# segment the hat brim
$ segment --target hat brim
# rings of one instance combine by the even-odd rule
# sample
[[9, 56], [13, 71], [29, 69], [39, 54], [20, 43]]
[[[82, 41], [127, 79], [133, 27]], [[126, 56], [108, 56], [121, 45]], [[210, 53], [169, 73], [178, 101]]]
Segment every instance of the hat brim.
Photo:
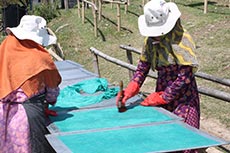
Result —
[[48, 46], [52, 44], [55, 44], [57, 39], [57, 38], [53, 36], [48, 34], [49, 33], [42, 35], [44, 36], [40, 36], [35, 32], [31, 32], [25, 31], [24, 29], [17, 27], [13, 27], [15, 28], [6, 28], [6, 32], [9, 34], [11, 31], [18, 39], [23, 40], [31, 40], [43, 46]]
[[171, 2], [169, 2], [164, 5], [168, 5], [168, 6], [170, 10], [169, 15], [167, 19], [167, 20], [164, 25], [160, 26], [151, 26], [151, 27], [146, 24], [145, 17], [146, 16], [142, 15], [138, 18], [138, 27], [141, 35], [151, 37], [161, 36], [166, 34], [172, 30], [180, 16], [181, 16], [181, 13], [175, 3]]

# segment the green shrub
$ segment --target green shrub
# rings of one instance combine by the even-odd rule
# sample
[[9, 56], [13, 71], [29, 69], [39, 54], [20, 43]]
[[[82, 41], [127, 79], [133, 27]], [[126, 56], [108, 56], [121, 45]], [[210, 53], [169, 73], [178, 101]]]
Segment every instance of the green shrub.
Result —
[[53, 18], [58, 17], [59, 13], [60, 14], [57, 8], [57, 6], [54, 2], [54, 4], [46, 4], [40, 3], [42, 4], [35, 5], [32, 12], [29, 12], [29, 14], [33, 14], [36, 15], [41, 16], [47, 20], [47, 22], [51, 21]]
[[29, 2], [26, 0], [20, 0], [22, 1], [16, 0], [1, 0], [0, 3], [0, 7], [5, 7], [11, 4], [19, 4], [21, 6], [25, 4], [25, 5]]

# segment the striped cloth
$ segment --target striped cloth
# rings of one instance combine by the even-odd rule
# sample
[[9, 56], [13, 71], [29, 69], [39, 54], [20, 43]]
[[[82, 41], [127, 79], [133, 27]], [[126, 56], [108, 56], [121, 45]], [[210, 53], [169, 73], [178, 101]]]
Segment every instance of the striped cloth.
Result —
[[194, 54], [195, 44], [192, 38], [188, 32], [181, 26], [180, 20], [178, 20], [175, 26], [172, 30], [172, 31], [165, 35], [160, 37], [160, 40], [156, 40], [155, 38], [151, 37], [147, 37], [145, 38], [143, 51], [139, 60], [151, 63], [151, 66], [154, 71], [157, 67], [167, 66], [172, 64], [175, 65], [175, 64], [182, 65], [188, 65], [192, 66], [194, 71], [196, 71], [198, 67], [198, 62], [196, 58], [196, 55]]

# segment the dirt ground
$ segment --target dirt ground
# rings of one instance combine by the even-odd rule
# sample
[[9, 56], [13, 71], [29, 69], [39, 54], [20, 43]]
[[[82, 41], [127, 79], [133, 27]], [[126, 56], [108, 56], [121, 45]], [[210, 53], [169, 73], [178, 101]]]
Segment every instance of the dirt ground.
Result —
[[[229, 142], [230, 142], [230, 128], [228, 128], [226, 127], [217, 120], [208, 118], [202, 116], [201, 119], [201, 127], [200, 129], [205, 132], [213, 136], [215, 136], [219, 138], [223, 139]], [[205, 150], [208, 153], [221, 153], [226, 152], [230, 153], [230, 143], [229, 145], [225, 145], [222, 147], [226, 148], [224, 150], [218, 147], [211, 147]]]

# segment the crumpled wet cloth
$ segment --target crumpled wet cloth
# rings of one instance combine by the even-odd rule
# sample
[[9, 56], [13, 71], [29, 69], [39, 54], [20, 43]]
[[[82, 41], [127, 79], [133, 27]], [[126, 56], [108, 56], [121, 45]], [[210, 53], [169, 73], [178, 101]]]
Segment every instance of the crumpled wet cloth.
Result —
[[104, 100], [104, 99], [108, 99], [112, 98], [116, 96], [119, 90], [119, 87], [113, 87], [109, 88], [108, 85], [108, 81], [104, 78], [94, 78], [92, 79], [87, 79], [70, 86], [68, 86], [61, 90], [59, 95], [57, 99], [57, 103], [58, 105], [62, 104], [64, 106], [69, 105], [78, 107], [82, 107], [98, 103]]

